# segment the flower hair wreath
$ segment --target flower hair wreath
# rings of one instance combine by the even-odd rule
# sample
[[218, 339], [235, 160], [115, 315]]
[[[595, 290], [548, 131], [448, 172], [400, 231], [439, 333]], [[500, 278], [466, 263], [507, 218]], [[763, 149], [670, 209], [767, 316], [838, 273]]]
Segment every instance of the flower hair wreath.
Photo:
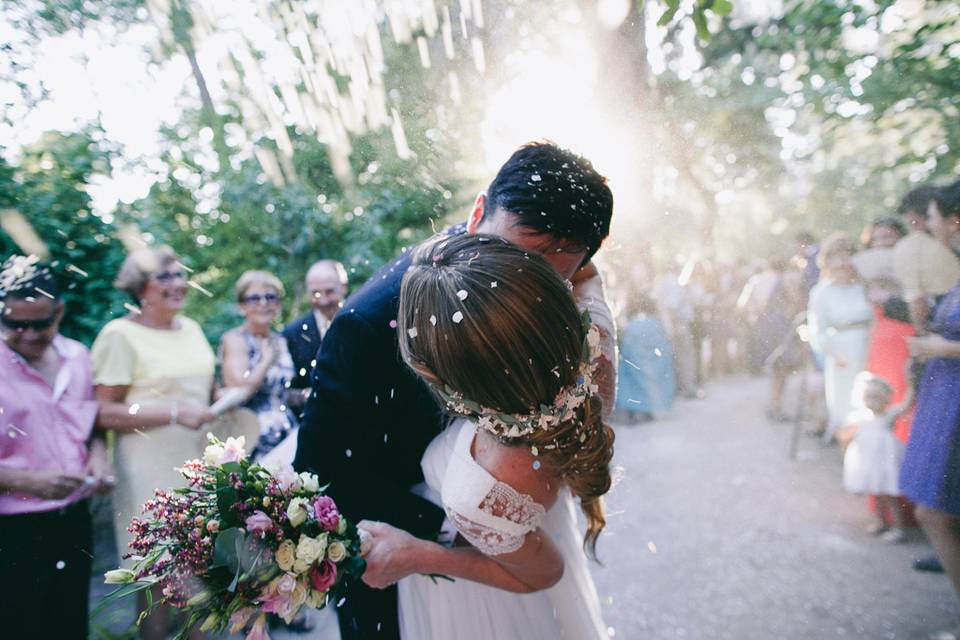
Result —
[[480, 427], [500, 438], [515, 439], [528, 435], [538, 429], [544, 430], [573, 418], [577, 408], [583, 405], [588, 397], [598, 393], [598, 386], [594, 381], [601, 353], [599, 328], [591, 322], [588, 312], [584, 312], [581, 318], [585, 333], [578, 376], [575, 382], [561, 389], [551, 405], [540, 404], [539, 409], [533, 408], [527, 414], [509, 414], [485, 407], [474, 401], [464, 398], [463, 394], [445, 385], [442, 390], [438, 388], [437, 393], [445, 403], [447, 410], [455, 414], [475, 420]]

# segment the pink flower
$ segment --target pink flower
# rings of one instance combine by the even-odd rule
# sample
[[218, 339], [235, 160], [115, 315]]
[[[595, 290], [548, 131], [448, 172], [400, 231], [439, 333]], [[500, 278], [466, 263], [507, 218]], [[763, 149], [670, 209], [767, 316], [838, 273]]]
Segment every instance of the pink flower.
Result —
[[252, 515], [246, 518], [245, 523], [247, 531], [253, 534], [259, 534], [261, 537], [271, 530], [274, 524], [271, 518], [264, 511], [255, 510]]
[[230, 633], [236, 633], [242, 629], [246, 625], [250, 618], [257, 610], [253, 607], [244, 607], [234, 612], [229, 619], [230, 629]]
[[315, 499], [313, 504], [315, 517], [320, 525], [324, 530], [332, 532], [337, 529], [340, 519], [340, 515], [335, 503], [332, 499], [327, 496], [320, 496]]
[[242, 436], [238, 438], [228, 437], [219, 459], [219, 464], [224, 464], [230, 462], [237, 462], [247, 456], [244, 449], [245, 445], [245, 437]]
[[249, 633], [248, 633], [245, 640], [270, 640], [270, 637], [267, 631], [265, 614], [261, 614], [257, 618]]
[[337, 569], [335, 564], [328, 560], [324, 560], [311, 568], [309, 575], [311, 585], [314, 590], [321, 592], [326, 592], [335, 584], [337, 576]]

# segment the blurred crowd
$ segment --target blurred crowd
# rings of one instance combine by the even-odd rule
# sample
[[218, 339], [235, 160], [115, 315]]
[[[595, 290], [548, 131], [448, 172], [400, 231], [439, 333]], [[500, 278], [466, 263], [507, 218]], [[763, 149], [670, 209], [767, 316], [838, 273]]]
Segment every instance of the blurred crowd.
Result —
[[[654, 276], [642, 263], [613, 295], [620, 303], [620, 354], [617, 411], [621, 423], [650, 421], [671, 408], [675, 397], [703, 398], [706, 379], [742, 370], [770, 380], [765, 410], [770, 421], [813, 425], [809, 432], [844, 448], [843, 484], [850, 492], [866, 495], [873, 518], [869, 531], [892, 543], [906, 539], [905, 529], [919, 522], [939, 557], [917, 559], [917, 570], [946, 571], [960, 593], [960, 248], [960, 181], [952, 184], [921, 186], [904, 195], [895, 213], [872, 221], [857, 239], [840, 231], [819, 240], [809, 233], [797, 234], [794, 256], [751, 264], [722, 265], [694, 259]], [[795, 401], [784, 396], [790, 379], [798, 381]]]

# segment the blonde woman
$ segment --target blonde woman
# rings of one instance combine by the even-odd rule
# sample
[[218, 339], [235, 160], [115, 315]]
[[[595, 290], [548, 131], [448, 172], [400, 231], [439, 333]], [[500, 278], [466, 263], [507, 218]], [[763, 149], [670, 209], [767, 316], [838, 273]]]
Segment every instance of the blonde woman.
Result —
[[235, 287], [237, 303], [244, 318], [244, 324], [225, 333], [221, 341], [220, 352], [223, 382], [228, 387], [242, 388], [246, 396], [242, 406], [255, 412], [260, 424], [260, 435], [254, 451], [254, 456], [261, 456], [276, 447], [297, 425], [296, 418], [290, 407], [290, 400], [303, 398], [299, 393], [290, 399], [289, 387], [295, 376], [294, 367], [285, 339], [273, 329], [280, 311], [285, 288], [277, 277], [265, 271], [247, 271], [240, 276]]
[[870, 331], [873, 319], [873, 310], [853, 262], [856, 246], [851, 237], [843, 233], [835, 233], [823, 241], [817, 260], [821, 270], [820, 281], [811, 291], [808, 306], [808, 318], [813, 349], [824, 355], [824, 380], [828, 419], [825, 438], [832, 440], [835, 430], [844, 424], [850, 411], [852, 393], [856, 376], [865, 368]]
[[[606, 634], [586, 560], [595, 554], [596, 541], [605, 524], [602, 497], [609, 489], [614, 433], [603, 421], [596, 375], [599, 337], [595, 328], [587, 329], [564, 282], [541, 256], [524, 251], [495, 236], [470, 234], [426, 244], [418, 249], [402, 283], [398, 329], [403, 360], [428, 384], [452, 418], [449, 427], [430, 444], [421, 462], [426, 482], [418, 491], [443, 508], [465, 544], [452, 548], [417, 538], [385, 523], [361, 521], [368, 568], [363, 580], [372, 587], [383, 588], [399, 580], [399, 613], [402, 638], [473, 639], [605, 638]], [[573, 511], [577, 498], [587, 523], [586, 535], [580, 536]], [[436, 582], [420, 573], [453, 576], [456, 582]]]
[[[129, 315], [108, 322], [96, 338], [91, 350], [96, 398], [100, 402], [99, 427], [117, 432], [115, 464], [117, 483], [114, 499], [116, 540], [121, 554], [126, 552], [130, 535], [127, 531], [131, 518], [140, 514], [140, 506], [154, 495], [154, 488], [176, 486], [182, 479], [174, 469], [202, 451], [205, 442], [202, 427], [215, 417], [209, 406], [214, 382], [215, 356], [199, 325], [181, 314], [187, 290], [186, 274], [176, 255], [168, 246], [138, 250], [126, 258], [114, 285], [129, 294], [137, 306]], [[159, 640], [167, 635], [167, 611], [161, 608], [145, 620], [140, 628], [142, 637]], [[140, 608], [145, 609], [146, 601], [141, 597]]]

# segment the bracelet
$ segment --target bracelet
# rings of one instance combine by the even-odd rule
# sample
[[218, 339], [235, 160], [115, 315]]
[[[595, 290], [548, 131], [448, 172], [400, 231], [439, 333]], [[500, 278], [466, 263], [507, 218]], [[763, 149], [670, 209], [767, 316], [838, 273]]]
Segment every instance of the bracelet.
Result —
[[178, 414], [178, 405], [175, 401], [171, 406], [170, 413], [170, 426], [174, 426], [177, 424]]

